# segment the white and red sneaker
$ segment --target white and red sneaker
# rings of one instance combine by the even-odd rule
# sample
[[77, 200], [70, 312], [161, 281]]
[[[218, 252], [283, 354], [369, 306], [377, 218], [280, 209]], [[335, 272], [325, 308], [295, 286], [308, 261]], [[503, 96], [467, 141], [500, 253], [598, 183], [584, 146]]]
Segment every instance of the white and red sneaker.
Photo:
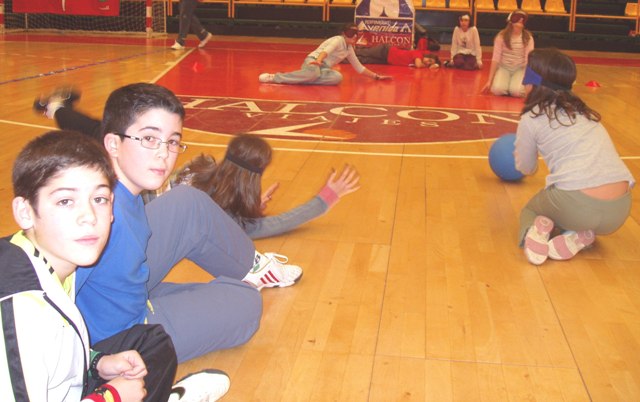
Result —
[[259, 290], [263, 288], [280, 287], [285, 287], [294, 285], [301, 277], [303, 272], [299, 266], [287, 264], [288, 260], [286, 256], [274, 253], [268, 253], [262, 254], [256, 251], [253, 267], [245, 277], [243, 281], [251, 283]]

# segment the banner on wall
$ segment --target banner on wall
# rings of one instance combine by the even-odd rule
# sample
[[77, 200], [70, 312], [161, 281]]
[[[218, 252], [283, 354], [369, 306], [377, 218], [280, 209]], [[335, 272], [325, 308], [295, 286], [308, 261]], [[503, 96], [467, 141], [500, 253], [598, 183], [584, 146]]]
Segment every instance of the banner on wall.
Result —
[[116, 16], [119, 15], [120, 5], [120, 0], [13, 0], [13, 13], [46, 13], [51, 14], [74, 15]]
[[415, 13], [415, 9], [411, 0], [358, 0], [355, 11], [355, 22], [363, 34], [356, 45], [361, 46], [373, 46], [381, 44], [388, 44], [408, 49], [412, 48], [413, 44]]

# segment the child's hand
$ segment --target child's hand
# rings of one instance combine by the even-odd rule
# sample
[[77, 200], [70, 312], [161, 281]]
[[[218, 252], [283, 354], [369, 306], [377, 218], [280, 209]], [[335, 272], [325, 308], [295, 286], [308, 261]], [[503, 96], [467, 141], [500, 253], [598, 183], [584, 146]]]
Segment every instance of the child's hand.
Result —
[[108, 384], [114, 387], [117, 391], [120, 396], [122, 401], [134, 402], [143, 401], [147, 394], [145, 387], [144, 380], [142, 379], [127, 379], [123, 377], [118, 377], [108, 382]]
[[97, 367], [100, 377], [106, 380], [110, 380], [119, 377], [123, 377], [127, 379], [142, 379], [147, 373], [146, 365], [137, 351], [133, 350], [130, 350], [110, 355], [106, 355], [99, 360]]
[[361, 187], [358, 185], [360, 177], [356, 170], [351, 165], [346, 165], [341, 174], [336, 179], [337, 173], [334, 169], [326, 183], [326, 186], [333, 190], [339, 198], [356, 191]]
[[272, 199], [273, 194], [279, 186], [279, 185], [278, 181], [272, 185], [262, 194], [261, 199], [261, 207], [260, 205], [261, 210], [264, 210], [267, 206], [268, 202]]

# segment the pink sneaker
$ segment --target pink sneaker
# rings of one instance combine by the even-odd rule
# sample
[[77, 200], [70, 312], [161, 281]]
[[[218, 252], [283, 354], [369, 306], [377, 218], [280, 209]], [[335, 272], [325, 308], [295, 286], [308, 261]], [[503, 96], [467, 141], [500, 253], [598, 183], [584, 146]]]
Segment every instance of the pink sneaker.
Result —
[[549, 247], [548, 243], [550, 235], [554, 225], [554, 222], [550, 219], [544, 216], [537, 216], [534, 221], [534, 223], [529, 229], [526, 235], [524, 245], [524, 252], [527, 259], [531, 264], [540, 265], [545, 262], [548, 257], [549, 251]]
[[549, 247], [548, 256], [555, 260], [567, 260], [572, 258], [583, 249], [591, 245], [595, 240], [595, 233], [591, 230], [577, 232], [573, 231], [568, 231], [560, 235], [555, 237], [548, 243]]

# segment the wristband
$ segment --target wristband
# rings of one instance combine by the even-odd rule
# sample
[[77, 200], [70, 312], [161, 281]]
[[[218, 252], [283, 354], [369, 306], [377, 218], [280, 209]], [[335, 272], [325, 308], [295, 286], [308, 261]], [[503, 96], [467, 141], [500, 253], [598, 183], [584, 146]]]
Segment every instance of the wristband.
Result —
[[95, 402], [106, 402], [104, 396], [98, 393], [95, 393], [95, 392], [85, 396], [82, 400], [82, 402], [88, 401]]
[[83, 401], [102, 402], [121, 402], [121, 398], [117, 390], [112, 385], [108, 384], [104, 384], [99, 387], [95, 389], [92, 393], [83, 398]]
[[339, 196], [328, 186], [324, 186], [319, 193], [318, 196], [327, 204], [328, 208], [332, 207], [334, 205], [338, 202], [339, 198]]
[[93, 378], [100, 378], [99, 373], [97, 367], [97, 365], [100, 359], [105, 356], [105, 353], [99, 352], [94, 357], [91, 361], [89, 368], [89, 375]]
[[106, 402], [122, 402], [119, 394], [116, 388], [109, 384], [103, 384], [102, 386], [97, 389], [101, 389], [100, 388], [104, 389], [103, 394]]

